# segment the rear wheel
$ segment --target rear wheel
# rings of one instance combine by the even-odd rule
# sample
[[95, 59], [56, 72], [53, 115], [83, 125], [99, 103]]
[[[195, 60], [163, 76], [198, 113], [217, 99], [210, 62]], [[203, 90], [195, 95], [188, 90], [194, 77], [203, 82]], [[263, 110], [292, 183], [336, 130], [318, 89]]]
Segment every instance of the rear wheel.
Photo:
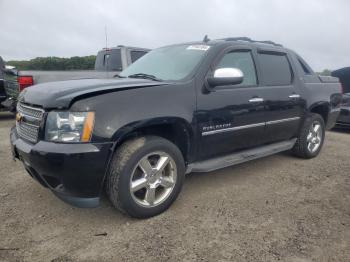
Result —
[[315, 157], [318, 155], [322, 148], [325, 136], [325, 126], [323, 118], [319, 114], [311, 113], [306, 119], [301, 129], [296, 143], [292, 150], [292, 151], [296, 156], [307, 159]]
[[143, 218], [154, 216], [164, 211], [173, 203], [180, 191], [183, 183], [185, 170], [184, 160], [180, 151], [176, 146], [169, 141], [160, 137], [151, 136], [147, 136], [130, 140], [124, 143], [116, 152], [111, 165], [111, 169], [106, 182], [107, 193], [113, 205], [122, 211], [134, 217]]

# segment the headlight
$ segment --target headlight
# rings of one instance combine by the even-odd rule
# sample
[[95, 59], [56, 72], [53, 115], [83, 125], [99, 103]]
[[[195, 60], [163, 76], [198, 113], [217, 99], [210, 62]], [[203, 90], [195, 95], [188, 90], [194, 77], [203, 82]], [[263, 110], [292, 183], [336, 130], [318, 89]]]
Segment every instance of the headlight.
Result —
[[94, 112], [54, 112], [49, 112], [46, 123], [45, 136], [45, 141], [62, 142], [89, 142], [91, 138], [94, 122]]

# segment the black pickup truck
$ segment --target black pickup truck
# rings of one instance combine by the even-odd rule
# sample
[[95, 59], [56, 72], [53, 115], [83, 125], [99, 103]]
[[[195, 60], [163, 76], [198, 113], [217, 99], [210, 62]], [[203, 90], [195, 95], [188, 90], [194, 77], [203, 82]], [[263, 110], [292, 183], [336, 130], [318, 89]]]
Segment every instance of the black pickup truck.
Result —
[[340, 81], [342, 85], [343, 96], [340, 114], [337, 120], [336, 127], [345, 128], [350, 128], [350, 67], [346, 67], [334, 71], [332, 72], [332, 76], [339, 78]]
[[5, 74], [5, 64], [1, 56], [0, 57], [0, 111], [2, 108], [1, 103], [7, 99], [7, 94], [5, 88], [5, 84], [4, 80]]
[[90, 79], [40, 84], [26, 89], [21, 93], [17, 108], [17, 121], [10, 133], [13, 157], [21, 160], [30, 175], [64, 201], [79, 207], [93, 207], [98, 205], [102, 190], [106, 190], [108, 197], [114, 206], [134, 217], [143, 218], [156, 215], [167, 209], [178, 196], [187, 172], [207, 172], [291, 149], [296, 156], [307, 159], [317, 156], [321, 149], [325, 138], [325, 130], [333, 127], [338, 116], [341, 100], [341, 88], [337, 78], [317, 76], [303, 59], [292, 51], [269, 41], [254, 41], [248, 38], [228, 38], [173, 45], [155, 49], [141, 58], [122, 72], [117, 79]]

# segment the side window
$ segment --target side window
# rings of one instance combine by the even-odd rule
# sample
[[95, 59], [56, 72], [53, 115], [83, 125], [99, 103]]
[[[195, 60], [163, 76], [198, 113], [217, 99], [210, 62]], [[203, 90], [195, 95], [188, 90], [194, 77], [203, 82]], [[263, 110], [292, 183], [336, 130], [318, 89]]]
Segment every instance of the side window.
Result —
[[308, 75], [311, 74], [311, 73], [308, 68], [304, 65], [302, 61], [298, 59], [298, 61], [304, 73], [304, 74]]
[[243, 72], [244, 76], [243, 82], [239, 85], [236, 86], [250, 86], [255, 85], [257, 84], [257, 80], [255, 67], [254, 62], [252, 58], [251, 52], [247, 51], [235, 51], [225, 54], [224, 56], [219, 63], [216, 68], [216, 69], [221, 68], [237, 68], [241, 70]]
[[122, 70], [121, 52], [121, 50], [119, 49], [112, 49], [112, 50], [106, 61], [105, 66], [108, 65], [107, 68], [108, 70], [113, 71], [111, 70], [115, 70], [117, 71]]
[[286, 85], [290, 85], [292, 81], [292, 73], [291, 69], [290, 64], [286, 55], [285, 54], [265, 53], [259, 53], [259, 60], [261, 67], [261, 71], [263, 80], [265, 85], [271, 86]]
[[104, 57], [103, 66], [106, 67], [107, 67], [109, 61], [110, 55], [111, 54], [105, 54]]
[[148, 52], [142, 51], [131, 51], [130, 54], [132, 63], [133, 63], [147, 53]]
[[307, 65], [305, 61], [304, 61], [299, 57], [297, 57], [298, 62], [302, 70], [302, 73], [303, 71], [305, 75], [309, 75], [312, 74], [312, 70], [310, 69], [309, 65]]

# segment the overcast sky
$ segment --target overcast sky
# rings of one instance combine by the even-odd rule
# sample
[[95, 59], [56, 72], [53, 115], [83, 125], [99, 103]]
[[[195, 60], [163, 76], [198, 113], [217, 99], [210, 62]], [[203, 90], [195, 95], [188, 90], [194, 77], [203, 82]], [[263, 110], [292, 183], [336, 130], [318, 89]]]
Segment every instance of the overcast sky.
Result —
[[107, 0], [0, 0], [0, 54], [5, 60], [16, 59], [28, 59], [40, 56], [58, 56], [62, 57], [81, 56], [94, 54], [105, 45], [105, 26], [107, 26], [108, 38], [108, 46], [114, 46], [119, 44], [153, 48], [169, 44], [203, 39], [205, 33], [212, 39], [230, 36], [246, 36], [259, 40], [271, 40], [293, 49], [302, 56], [317, 72], [326, 68], [335, 69], [350, 65], [350, 36], [349, 32], [350, 18], [350, 0], [344, 0], [200, 0], [196, 1], [182, 0], [153, 0], [141, 1], [129, 0], [123, 1]]

